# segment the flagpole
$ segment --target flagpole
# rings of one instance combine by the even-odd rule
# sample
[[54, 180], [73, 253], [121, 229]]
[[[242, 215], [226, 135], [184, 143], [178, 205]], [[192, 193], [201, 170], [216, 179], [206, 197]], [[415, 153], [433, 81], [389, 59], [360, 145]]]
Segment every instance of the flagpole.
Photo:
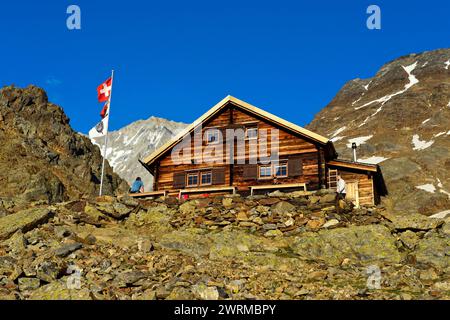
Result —
[[111, 79], [111, 87], [110, 94], [108, 102], [107, 114], [108, 120], [108, 125], [106, 129], [106, 131], [104, 145], [103, 159], [102, 163], [101, 178], [99, 196], [102, 196], [103, 183], [104, 175], [104, 171], [106, 155], [108, 140], [109, 122], [109, 118], [111, 110], [111, 102], [113, 85], [114, 75], [114, 70], [112, 70]]

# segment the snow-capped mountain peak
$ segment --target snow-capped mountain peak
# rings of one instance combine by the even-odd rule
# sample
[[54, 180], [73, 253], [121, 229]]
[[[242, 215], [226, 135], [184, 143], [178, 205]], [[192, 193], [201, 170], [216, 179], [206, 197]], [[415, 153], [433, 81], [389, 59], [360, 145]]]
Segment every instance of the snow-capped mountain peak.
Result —
[[[145, 186], [145, 190], [151, 190], [152, 184], [152, 177], [142, 166], [138, 160], [148, 155], [184, 129], [187, 125], [183, 123], [171, 121], [165, 119], [152, 116], [146, 120], [138, 120], [118, 130], [110, 132], [108, 136], [108, 144], [106, 152], [106, 157], [115, 172], [130, 184], [131, 184], [138, 175], [142, 178]], [[91, 141], [100, 147], [103, 154], [104, 138], [96, 138]]]

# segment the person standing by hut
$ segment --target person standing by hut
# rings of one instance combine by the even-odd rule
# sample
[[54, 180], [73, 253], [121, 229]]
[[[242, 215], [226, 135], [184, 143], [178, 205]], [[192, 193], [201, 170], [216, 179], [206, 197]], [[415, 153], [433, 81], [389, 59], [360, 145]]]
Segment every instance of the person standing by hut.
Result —
[[337, 179], [336, 200], [336, 211], [339, 215], [340, 211], [339, 201], [341, 200], [344, 200], [346, 196], [346, 183], [344, 179], [339, 175], [337, 175]]

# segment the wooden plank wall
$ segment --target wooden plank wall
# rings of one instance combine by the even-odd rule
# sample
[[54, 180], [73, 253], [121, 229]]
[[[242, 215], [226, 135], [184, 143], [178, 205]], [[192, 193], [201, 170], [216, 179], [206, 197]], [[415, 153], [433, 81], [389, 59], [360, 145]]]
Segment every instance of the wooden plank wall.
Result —
[[372, 177], [370, 174], [366, 173], [357, 172], [349, 170], [342, 168], [337, 168], [338, 172], [345, 181], [348, 182], [358, 181], [359, 201], [360, 205], [364, 205], [369, 206], [373, 205], [375, 202], [373, 183]]
[[[318, 163], [319, 159], [317, 146], [311, 142], [279, 129], [279, 160], [288, 159], [294, 156], [301, 157], [303, 164], [303, 175], [295, 178], [278, 178], [276, 183], [307, 183], [308, 189], [317, 189], [319, 186], [319, 176]], [[243, 180], [243, 164], [236, 164], [230, 168], [226, 163], [226, 155], [224, 155], [223, 164], [210, 164], [206, 163], [198, 164], [189, 164], [175, 165], [172, 160], [170, 152], [161, 158], [157, 164], [158, 172], [158, 180], [155, 186], [158, 190], [173, 190], [173, 173], [187, 170], [200, 169], [204, 169], [214, 167], [225, 167], [225, 185], [230, 185], [233, 178], [232, 185], [237, 186], [239, 190], [247, 190], [250, 185], [272, 184], [275, 182], [271, 179], [257, 180]], [[221, 131], [225, 140], [225, 131], [230, 125], [230, 121], [236, 126], [252, 126], [257, 125], [258, 130], [266, 129], [268, 134], [268, 142], [267, 151], [270, 152], [270, 135], [272, 130], [277, 129], [275, 126], [246, 112], [239, 110], [233, 108], [232, 115], [228, 108], [224, 108], [222, 112], [204, 124], [202, 129], [203, 133], [209, 128], [216, 127]], [[248, 162], [250, 143], [255, 143], [255, 140], [246, 140], [245, 152], [246, 164]], [[323, 168], [325, 163], [323, 151], [320, 152]], [[206, 160], [221, 160], [213, 155]], [[202, 151], [207, 147], [205, 140], [202, 145]], [[235, 142], [235, 158], [237, 159], [237, 146]], [[322, 169], [323, 179], [325, 179], [325, 170]], [[191, 143], [192, 150], [194, 147], [194, 140]], [[223, 150], [225, 154], [225, 141], [224, 142]], [[193, 158], [197, 160], [200, 158], [194, 156]]]

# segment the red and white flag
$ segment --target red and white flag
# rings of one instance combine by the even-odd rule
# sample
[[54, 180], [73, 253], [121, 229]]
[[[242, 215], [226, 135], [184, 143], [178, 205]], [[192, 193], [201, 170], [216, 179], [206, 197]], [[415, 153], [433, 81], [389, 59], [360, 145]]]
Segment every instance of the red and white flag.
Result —
[[100, 114], [101, 118], [104, 119], [109, 113], [109, 101], [106, 103], [105, 104]]
[[89, 132], [89, 136], [91, 139], [101, 137], [107, 135], [108, 130], [109, 118], [109, 108], [112, 86], [112, 77], [109, 78], [97, 88], [98, 98], [98, 102], [106, 102], [100, 114], [102, 120], [93, 128]]
[[98, 97], [98, 101], [100, 102], [104, 102], [108, 101], [111, 95], [112, 85], [112, 79], [111, 77], [109, 78], [97, 88]]

